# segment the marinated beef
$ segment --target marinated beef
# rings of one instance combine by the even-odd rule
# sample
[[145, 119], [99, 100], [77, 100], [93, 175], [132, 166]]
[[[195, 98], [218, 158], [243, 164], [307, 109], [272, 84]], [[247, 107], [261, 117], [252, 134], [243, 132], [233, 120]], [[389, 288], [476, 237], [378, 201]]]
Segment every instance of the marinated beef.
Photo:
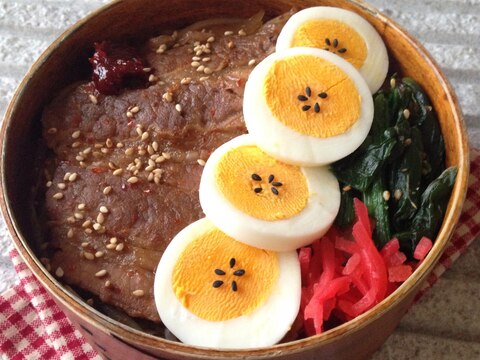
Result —
[[182, 228], [203, 216], [198, 199], [198, 187], [203, 165], [212, 151], [225, 142], [246, 131], [242, 116], [242, 97], [245, 82], [253, 66], [274, 50], [277, 35], [290, 13], [262, 25], [258, 16], [246, 21], [215, 21], [195, 25], [170, 35], [151, 39], [139, 49], [150, 66], [144, 71], [149, 74], [150, 86], [144, 89], [123, 89], [118, 95], [108, 96], [98, 93], [92, 82], [76, 84], [66, 89], [45, 109], [42, 120], [44, 140], [51, 151], [46, 162], [47, 181], [45, 192], [45, 206], [49, 244], [49, 266], [55, 274], [68, 284], [75, 285], [96, 295], [104, 302], [119, 307], [131, 316], [160, 321], [153, 300], [153, 282], [156, 265], [169, 242]]

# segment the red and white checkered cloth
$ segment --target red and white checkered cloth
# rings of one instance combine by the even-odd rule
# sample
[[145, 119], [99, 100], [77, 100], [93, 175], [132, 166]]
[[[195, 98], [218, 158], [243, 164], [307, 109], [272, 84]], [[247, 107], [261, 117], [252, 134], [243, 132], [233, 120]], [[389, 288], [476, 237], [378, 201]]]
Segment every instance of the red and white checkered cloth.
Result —
[[[85, 340], [79, 332], [75, 330], [67, 318], [36, 279], [19, 256], [17, 250], [12, 250], [10, 254], [21, 282], [13, 288], [0, 295], [0, 350], [4, 358], [17, 360], [24, 359], [90, 359], [101, 360], [101, 358]], [[480, 233], [480, 153], [475, 150], [471, 150], [471, 171], [467, 196], [461, 217], [448, 247], [419, 294], [425, 293], [465, 250]]]

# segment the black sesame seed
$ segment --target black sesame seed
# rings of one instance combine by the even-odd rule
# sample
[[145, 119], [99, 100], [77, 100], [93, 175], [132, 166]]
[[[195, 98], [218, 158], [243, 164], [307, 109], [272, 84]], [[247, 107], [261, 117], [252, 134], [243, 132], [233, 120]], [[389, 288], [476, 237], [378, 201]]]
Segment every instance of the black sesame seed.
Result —
[[324, 48], [324, 50], [329, 51], [330, 51], [329, 48]]
[[255, 173], [251, 175], [251, 178], [256, 181], [260, 181], [263, 179], [257, 174]]
[[255, 188], [254, 191], [254, 192], [258, 194], [259, 193], [263, 190], [261, 187], [257, 187], [259, 188]]
[[333, 46], [336, 48], [338, 45], [338, 41], [339, 40], [335, 39], [333, 41]]
[[308, 97], [312, 96], [311, 95], [311, 88], [307, 86], [305, 90]]
[[339, 51], [337, 52], [342, 54], [346, 52], [348, 50], [346, 48], [342, 48], [338, 50]]
[[302, 107], [303, 112], [304, 111], [308, 111], [311, 107], [310, 105], [305, 105], [303, 106]]
[[322, 92], [318, 94], [319, 97], [323, 99], [327, 98], [328, 95], [326, 94], [328, 93]]
[[224, 284], [224, 282], [220, 280], [217, 280], [213, 282], [213, 286], [214, 288], [218, 288]]
[[279, 194], [278, 190], [274, 187], [272, 187], [271, 190], [274, 195], [279, 195]]
[[237, 285], [236, 281], [232, 281], [232, 282], [231, 286], [233, 291], [236, 292], [238, 288], [237, 289]]
[[236, 262], [235, 258], [231, 258], [229, 262], [230, 268], [233, 268], [234, 267]]
[[320, 107], [318, 103], [315, 103], [314, 107], [314, 111], [317, 113], [321, 112], [320, 111]]
[[268, 180], [269, 184], [270, 183], [274, 180], [274, 175], [269, 175]]
[[233, 274], [233, 275], [238, 276], [243, 276], [245, 274], [245, 270], [243, 269], [238, 269], [240, 270], [236, 270]]
[[223, 270], [219, 269], [216, 269], [214, 270], [215, 274], [220, 275], [224, 275], [226, 274]]
[[298, 100], [303, 101], [307, 101], [308, 99], [306, 96], [302, 95], [298, 95]]
[[325, 40], [326, 45], [330, 46], [331, 44], [330, 40], [331, 39], [327, 38]]
[[283, 185], [281, 182], [273, 182], [272, 185], [276, 187], [279, 187]]

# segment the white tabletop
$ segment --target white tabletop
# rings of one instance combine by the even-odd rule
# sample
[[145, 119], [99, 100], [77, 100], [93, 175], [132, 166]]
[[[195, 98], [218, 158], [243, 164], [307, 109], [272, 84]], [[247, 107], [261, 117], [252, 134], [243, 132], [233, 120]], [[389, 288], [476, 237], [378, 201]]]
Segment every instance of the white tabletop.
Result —
[[[480, 359], [480, 242], [476, 241], [468, 250], [440, 280], [435, 286], [405, 317], [399, 327], [375, 356], [374, 360], [401, 359]], [[404, 0], [400, 1], [370, 0], [372, 4], [394, 19], [421, 41], [436, 59], [449, 78], [458, 96], [467, 126], [471, 144], [480, 147], [480, 65], [480, 0]], [[90, 11], [108, 2], [107, 0], [0, 0], [0, 117], [1, 119], [16, 87], [31, 64], [52, 41], [65, 29]], [[16, 277], [7, 252], [11, 247], [11, 239], [0, 216], [0, 293], [14, 284]]]

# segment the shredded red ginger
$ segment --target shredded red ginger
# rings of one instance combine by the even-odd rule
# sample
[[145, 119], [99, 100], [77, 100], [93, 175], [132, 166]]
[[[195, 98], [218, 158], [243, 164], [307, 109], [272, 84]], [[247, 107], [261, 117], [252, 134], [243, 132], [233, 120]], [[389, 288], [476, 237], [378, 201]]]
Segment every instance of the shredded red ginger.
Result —
[[[302, 280], [302, 294], [300, 310], [298, 321], [303, 322], [304, 329], [307, 336], [318, 334], [325, 330], [325, 322], [345, 322], [354, 318], [370, 309], [389, 295], [404, 281], [412, 274], [416, 264], [408, 263], [406, 255], [400, 251], [400, 245], [398, 239], [392, 239], [378, 252], [372, 237], [372, 231], [366, 206], [359, 199], [354, 199], [354, 203], [357, 219], [353, 226], [351, 236], [346, 236], [333, 227], [319, 240], [307, 247], [301, 248], [299, 252]], [[414, 255], [415, 259], [422, 261], [430, 250], [432, 246], [432, 241], [424, 237], [420, 241], [415, 250]]]

